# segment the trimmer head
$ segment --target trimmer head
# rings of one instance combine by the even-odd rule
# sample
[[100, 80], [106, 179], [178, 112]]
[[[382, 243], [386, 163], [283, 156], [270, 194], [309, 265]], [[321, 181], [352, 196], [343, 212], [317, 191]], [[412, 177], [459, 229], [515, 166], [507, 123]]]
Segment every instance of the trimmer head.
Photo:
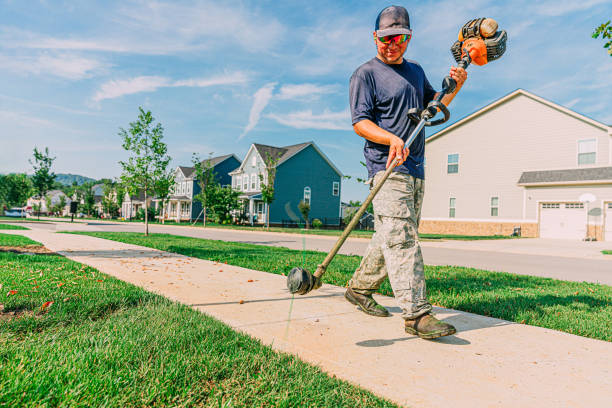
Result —
[[316, 277], [305, 269], [297, 267], [294, 267], [290, 272], [287, 277], [287, 286], [289, 290], [292, 294], [296, 294], [303, 295], [311, 291], [311, 290], [319, 288], [321, 284], [320, 278]]

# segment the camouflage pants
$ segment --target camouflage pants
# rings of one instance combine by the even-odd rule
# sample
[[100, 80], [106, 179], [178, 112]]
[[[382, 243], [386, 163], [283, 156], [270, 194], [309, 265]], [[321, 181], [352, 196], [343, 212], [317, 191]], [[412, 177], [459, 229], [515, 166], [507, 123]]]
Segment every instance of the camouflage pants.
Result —
[[[417, 234], [424, 191], [424, 181], [402, 173], [392, 172], [381, 189], [373, 200], [375, 223], [375, 231], [360, 265], [355, 272], [349, 284], [356, 293], [370, 294], [376, 291], [387, 275], [404, 319], [413, 319], [430, 311], [433, 307], [427, 300], [423, 261]], [[374, 186], [381, 179], [383, 172], [378, 172], [373, 179]]]

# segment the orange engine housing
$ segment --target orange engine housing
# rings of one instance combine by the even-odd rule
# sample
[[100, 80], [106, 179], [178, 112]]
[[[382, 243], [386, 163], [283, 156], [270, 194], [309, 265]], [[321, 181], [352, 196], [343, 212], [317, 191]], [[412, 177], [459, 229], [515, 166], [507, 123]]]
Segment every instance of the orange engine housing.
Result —
[[[468, 39], [463, 42], [462, 49], [467, 49], [470, 55], [472, 62], [473, 63], [480, 66], [487, 64], [487, 48], [483, 39], [474, 37]], [[462, 57], [464, 56], [465, 52], [462, 52]]]

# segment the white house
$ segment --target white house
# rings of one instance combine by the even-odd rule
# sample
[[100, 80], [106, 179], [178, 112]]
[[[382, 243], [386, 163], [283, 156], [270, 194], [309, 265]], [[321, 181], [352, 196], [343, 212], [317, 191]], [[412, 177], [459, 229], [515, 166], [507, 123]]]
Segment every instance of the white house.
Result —
[[524, 90], [518, 89], [429, 137], [426, 141], [426, 187], [420, 232], [480, 235], [510, 234], [519, 226], [523, 236], [577, 239], [593, 238], [612, 241], [612, 128]]
[[41, 199], [39, 196], [35, 196], [28, 198], [26, 205], [26, 210], [31, 213], [35, 213], [35, 209], [40, 205], [40, 212], [46, 214], [50, 213], [50, 209], [47, 206], [47, 198], [51, 198], [50, 199], [51, 206], [55, 206], [61, 203], [62, 197], [63, 197], [65, 204], [62, 210], [62, 215], [66, 215], [69, 211], [71, 200], [65, 193], [60, 190], [51, 190], [47, 192], [45, 197]]

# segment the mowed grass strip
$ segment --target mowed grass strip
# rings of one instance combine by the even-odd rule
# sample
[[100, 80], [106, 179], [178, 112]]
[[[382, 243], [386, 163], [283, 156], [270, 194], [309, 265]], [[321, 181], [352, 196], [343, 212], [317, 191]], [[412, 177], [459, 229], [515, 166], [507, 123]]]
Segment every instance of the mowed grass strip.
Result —
[[[549, 328], [596, 339], [612, 341], [612, 287], [584, 282], [573, 282], [469, 268], [448, 266], [425, 266], [429, 299], [433, 303], [440, 306], [531, 325]], [[201, 239], [163, 234], [152, 234], [148, 237], [138, 233], [80, 232], [87, 235], [174, 252], [193, 257], [227, 263], [252, 269], [285, 275], [295, 266], [304, 267], [313, 273], [326, 256], [323, 252], [291, 250], [284, 248]], [[324, 282], [340, 286], [345, 286], [362, 258], [358, 256], [336, 255], [323, 278]], [[378, 292], [384, 295], [394, 296], [389, 283], [386, 279]]]
[[26, 237], [19, 235], [8, 234], [4, 233], [0, 233], [0, 247], [5, 246], [21, 247], [32, 246], [42, 246], [42, 244], [38, 242], [32, 240]]
[[11, 224], [0, 224], [0, 230], [28, 230], [28, 228], [19, 225]]
[[199, 312], [103, 274], [94, 269], [56, 255], [23, 255], [0, 251], [0, 406], [33, 406], [178, 407], [292, 407], [311, 406], [366, 407], [391, 407], [395, 405], [347, 383], [333, 378], [292, 356], [276, 352], [256, 340], [232, 330], [222, 323]]

